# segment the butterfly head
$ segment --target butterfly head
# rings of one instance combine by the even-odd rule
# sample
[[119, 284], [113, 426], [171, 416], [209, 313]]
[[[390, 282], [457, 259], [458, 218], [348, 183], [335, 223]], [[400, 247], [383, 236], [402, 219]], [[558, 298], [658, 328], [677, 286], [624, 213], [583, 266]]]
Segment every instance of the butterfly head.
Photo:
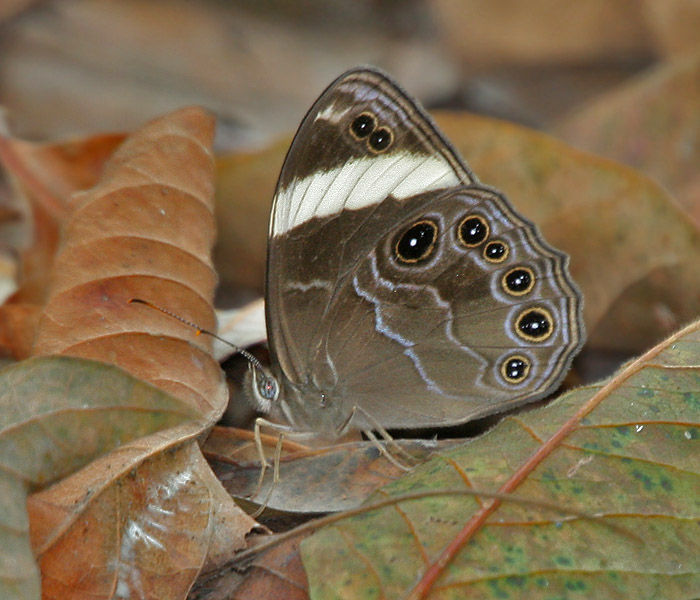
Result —
[[301, 432], [312, 431], [333, 439], [343, 434], [349, 429], [353, 414], [339, 398], [338, 391], [332, 386], [322, 385], [317, 382], [292, 383], [283, 373], [274, 373], [256, 360], [249, 365], [244, 388], [249, 400], [258, 411], [270, 415], [274, 419], [284, 420], [296, 430]]

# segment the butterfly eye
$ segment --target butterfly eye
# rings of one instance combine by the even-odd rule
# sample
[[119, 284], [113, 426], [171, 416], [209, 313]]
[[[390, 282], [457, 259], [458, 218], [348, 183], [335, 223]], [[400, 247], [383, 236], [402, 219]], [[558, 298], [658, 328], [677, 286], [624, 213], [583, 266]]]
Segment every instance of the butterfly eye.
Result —
[[403, 233], [401, 235], [394, 245], [394, 253], [396, 258], [399, 262], [411, 264], [424, 260], [430, 256], [434, 249], [438, 231], [437, 225], [433, 222], [429, 220], [422, 220], [414, 224]]
[[391, 144], [393, 140], [393, 134], [389, 128], [381, 127], [371, 133], [368, 142], [370, 149], [377, 153], [386, 150]]
[[474, 247], [479, 245], [488, 237], [490, 229], [486, 220], [482, 217], [478, 215], [469, 215], [462, 220], [457, 230], [458, 239], [465, 247]]
[[521, 355], [513, 355], [505, 359], [500, 368], [502, 377], [509, 383], [520, 383], [528, 376], [530, 369], [530, 360]]
[[516, 332], [518, 336], [527, 341], [534, 342], [540, 342], [544, 341], [550, 337], [553, 331], [553, 322], [551, 314], [544, 308], [539, 307], [537, 308], [531, 308], [524, 311], [519, 315], [516, 321]]
[[483, 257], [488, 261], [494, 263], [499, 263], [504, 261], [507, 257], [509, 253], [509, 248], [507, 244], [499, 240], [495, 240], [486, 244], [483, 251]]
[[256, 378], [257, 390], [262, 399], [269, 401], [275, 401], [278, 395], [279, 391], [277, 382], [273, 377], [269, 376], [262, 372], [258, 372], [258, 376]]
[[366, 137], [372, 133], [376, 127], [376, 118], [370, 113], [360, 113], [352, 122], [350, 126], [350, 133], [357, 139], [361, 139]]
[[509, 295], [520, 296], [527, 294], [533, 289], [535, 282], [535, 276], [533, 270], [527, 267], [517, 267], [508, 271], [502, 278], [501, 283], [503, 288]]

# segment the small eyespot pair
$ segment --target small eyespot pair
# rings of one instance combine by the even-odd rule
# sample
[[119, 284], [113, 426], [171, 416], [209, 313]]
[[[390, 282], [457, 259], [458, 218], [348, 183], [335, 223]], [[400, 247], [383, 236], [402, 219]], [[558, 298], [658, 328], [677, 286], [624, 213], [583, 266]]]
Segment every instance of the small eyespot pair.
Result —
[[[491, 231], [488, 221], [482, 216], [478, 214], [469, 214], [462, 219], [457, 229], [457, 236], [460, 243], [467, 248], [475, 248], [479, 246], [489, 238]], [[505, 261], [509, 255], [510, 251], [508, 244], [504, 241], [497, 239], [487, 241], [482, 250], [482, 255], [485, 260], [491, 263], [497, 264]]]
[[367, 112], [361, 112], [351, 123], [349, 129], [352, 136], [358, 140], [366, 140], [367, 147], [373, 153], [377, 154], [385, 151], [390, 147], [393, 142], [394, 136], [392, 130], [385, 126], [378, 126], [377, 120], [374, 114]]

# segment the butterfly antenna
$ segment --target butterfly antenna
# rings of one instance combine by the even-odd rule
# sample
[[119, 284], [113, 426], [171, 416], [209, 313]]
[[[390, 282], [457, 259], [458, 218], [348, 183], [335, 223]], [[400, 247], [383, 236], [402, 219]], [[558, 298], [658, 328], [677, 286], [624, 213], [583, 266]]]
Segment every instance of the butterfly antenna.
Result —
[[154, 309], [190, 327], [196, 331], [196, 335], [204, 334], [210, 336], [231, 347], [236, 353], [240, 353], [245, 358], [255, 367], [264, 372], [262, 365], [258, 359], [247, 350], [238, 346], [210, 331], [202, 328], [196, 324], [172, 312], [165, 308], [146, 300], [136, 298], [132, 298], [127, 303], [133, 303], [142, 304]]

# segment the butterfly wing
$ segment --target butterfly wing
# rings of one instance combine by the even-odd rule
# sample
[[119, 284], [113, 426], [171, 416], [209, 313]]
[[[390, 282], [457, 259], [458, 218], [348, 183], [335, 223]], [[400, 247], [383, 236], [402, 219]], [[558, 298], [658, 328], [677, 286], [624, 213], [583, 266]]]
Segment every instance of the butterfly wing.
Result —
[[[456, 423], [541, 393], [556, 383], [563, 368], [541, 369], [549, 354], [539, 340], [528, 356], [511, 351], [526, 343], [512, 330], [520, 314], [516, 305], [532, 306], [532, 295], [541, 292], [562, 302], [545, 310], [557, 335], [550, 335], [548, 347], [565, 342], [564, 364], [580, 341], [578, 293], [566, 274], [565, 257], [542, 242], [534, 227], [515, 213], [504, 198], [482, 187], [421, 108], [382, 73], [361, 68], [342, 75], [323, 93], [305, 117], [287, 155], [274, 198], [269, 235], [266, 305], [269, 341], [288, 417], [313, 429], [338, 427], [357, 405], [386, 427], [415, 427]], [[484, 217], [492, 240], [507, 235], [510, 260], [499, 266], [480, 258], [489, 239], [473, 247], [455, 246], [461, 221], [471, 212]], [[536, 283], [524, 298], [509, 295], [500, 303], [497, 279], [520, 261], [532, 264], [539, 259]], [[424, 221], [423, 227], [435, 237], [429, 259], [397, 261], [397, 245], [409, 229]], [[527, 381], [515, 387], [498, 380], [505, 358], [518, 357], [531, 361]], [[411, 238], [404, 249], [411, 255]]]
[[[534, 225], [514, 212], [503, 196], [482, 186], [463, 186], [406, 198], [399, 207], [386, 202], [382, 208], [399, 219], [384, 231], [378, 231], [372, 247], [341, 281], [316, 330], [315, 353], [308, 363], [318, 389], [328, 390], [328, 397], [345, 398], [344, 414], [357, 404], [386, 428], [404, 428], [449, 425], [499, 411], [542, 397], [559, 384], [582, 341], [581, 303], [578, 292], [568, 275], [565, 255], [543, 242]], [[460, 232], [479, 232], [472, 223], [485, 223], [488, 231], [480, 241]], [[433, 233], [427, 242], [418, 235], [424, 228]]]
[[[287, 154], [274, 197], [270, 222], [267, 285], [266, 289], [268, 337], [272, 349], [285, 375], [292, 381], [303, 380], [313, 334], [307, 320], [315, 322], [321, 308], [326, 306], [337, 280], [358, 258], [358, 243], [344, 230], [338, 232], [337, 219], [346, 212], [378, 206], [386, 197], [404, 198], [429, 189], [442, 189], [474, 181], [473, 175], [419, 107], [391, 81], [375, 70], [359, 69], [345, 73], [327, 88], [305, 116]], [[309, 228], [322, 229], [335, 238], [331, 255], [322, 248], [305, 247], [303, 241]], [[381, 134], [387, 132], [391, 138], [388, 145], [382, 149]], [[359, 126], [374, 118], [363, 132]]]
[[324, 91], [305, 116], [290, 147], [281, 172], [273, 202], [269, 236], [278, 236], [314, 218], [337, 216], [342, 210], [353, 210], [379, 203], [390, 195], [400, 199], [420, 192], [477, 181], [455, 151], [437, 130], [429, 116], [394, 83], [377, 70], [357, 69], [344, 73]]

